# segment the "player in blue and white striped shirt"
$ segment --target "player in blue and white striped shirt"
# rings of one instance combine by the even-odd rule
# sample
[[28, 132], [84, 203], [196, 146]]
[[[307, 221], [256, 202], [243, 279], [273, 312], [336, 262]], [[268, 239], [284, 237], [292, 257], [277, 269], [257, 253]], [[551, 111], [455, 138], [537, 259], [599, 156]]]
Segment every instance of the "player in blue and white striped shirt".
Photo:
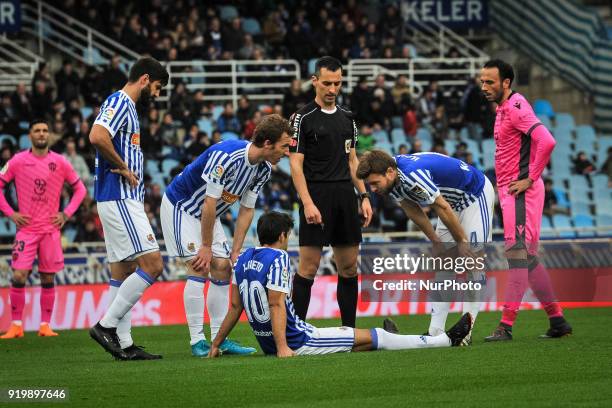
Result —
[[155, 236], [144, 210], [143, 157], [140, 145], [140, 128], [135, 104], [138, 100], [148, 102], [159, 96], [161, 88], [167, 84], [169, 75], [159, 62], [152, 58], [141, 58], [133, 65], [129, 73], [128, 82], [122, 89], [109, 96], [103, 104], [92, 128], [89, 138], [96, 151], [95, 197], [99, 214], [103, 227], [108, 260], [111, 271], [110, 293], [111, 301], [108, 311], [99, 323], [90, 330], [90, 335], [107, 351], [118, 359], [158, 359], [162, 356], [148, 354], [133, 344], [130, 332], [131, 320], [130, 310], [144, 292], [163, 271], [163, 263]]
[[[460, 160], [437, 153], [420, 153], [409, 155], [400, 155], [393, 157], [382, 151], [374, 150], [364, 155], [360, 160], [357, 172], [358, 177], [368, 182], [372, 191], [381, 194], [389, 194], [399, 203], [407, 215], [424, 233], [433, 242], [457, 242], [461, 252], [467, 255], [469, 251], [467, 243], [480, 250], [483, 243], [491, 241], [492, 216], [495, 194], [492, 184], [482, 172]], [[429, 334], [434, 335], [443, 332], [450, 305], [448, 302], [433, 302]], [[475, 320], [480, 307], [480, 302], [463, 302], [463, 312], [470, 312]], [[430, 206], [439, 217], [435, 230], [421, 207]], [[471, 271], [469, 275], [473, 281], [485, 279], [482, 271], [477, 272]]]
[[293, 278], [287, 250], [289, 236], [293, 227], [293, 221], [287, 213], [271, 212], [260, 217], [257, 226], [257, 234], [262, 247], [250, 248], [241, 254], [235, 265], [232, 280], [232, 306], [211, 346], [210, 357], [217, 357], [220, 353], [222, 343], [237, 322], [244, 309], [253, 332], [265, 354], [281, 357], [290, 357], [296, 355], [318, 355], [354, 351], [385, 350], [396, 350], [418, 348], [458, 346], [469, 332], [471, 325], [471, 317], [469, 313], [464, 315], [453, 328], [436, 336], [400, 335], [388, 332], [382, 329], [356, 329], [349, 327], [338, 327], [318, 328], [302, 321], [296, 314], [290, 297]]
[[[160, 211], [163, 233], [168, 254], [179, 258], [187, 264], [188, 276], [184, 291], [184, 302], [190, 334], [191, 351], [194, 356], [207, 356], [209, 348], [203, 329], [204, 289], [205, 279], [210, 277], [210, 283], [206, 299], [210, 317], [211, 341], [215, 337], [226, 314], [229, 301], [228, 287], [231, 270], [229, 259], [235, 261], [239, 254], [253, 217], [255, 204], [259, 193], [271, 175], [271, 165], [279, 162], [282, 157], [288, 154], [291, 130], [289, 122], [278, 115], [270, 115], [263, 118], [255, 130], [252, 142], [241, 140], [221, 142], [210, 147], [171, 182], [163, 197]], [[228, 247], [224, 231], [219, 218], [238, 200], [240, 204], [231, 253]], [[252, 348], [245, 348], [227, 340], [223, 347], [225, 353], [248, 354], [256, 351]]]

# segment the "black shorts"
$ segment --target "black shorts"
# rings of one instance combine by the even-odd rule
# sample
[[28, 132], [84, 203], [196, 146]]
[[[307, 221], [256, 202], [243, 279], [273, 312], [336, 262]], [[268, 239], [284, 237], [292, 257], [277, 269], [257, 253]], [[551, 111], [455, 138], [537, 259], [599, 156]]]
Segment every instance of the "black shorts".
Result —
[[300, 202], [299, 246], [349, 246], [358, 244], [362, 241], [361, 230], [362, 223], [358, 208], [358, 198], [355, 193], [352, 182], [330, 182], [328, 183], [308, 183], [308, 189], [311, 197], [321, 214], [324, 225], [316, 224], [308, 224], [305, 218], [303, 206]]

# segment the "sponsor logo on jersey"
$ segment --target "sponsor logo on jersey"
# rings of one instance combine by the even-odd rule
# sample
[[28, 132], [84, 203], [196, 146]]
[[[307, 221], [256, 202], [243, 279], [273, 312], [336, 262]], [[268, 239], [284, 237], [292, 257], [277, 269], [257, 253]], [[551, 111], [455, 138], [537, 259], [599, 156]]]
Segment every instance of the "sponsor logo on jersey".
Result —
[[224, 172], [224, 167], [221, 165], [219, 164], [215, 166], [211, 173], [213, 177], [217, 178], [221, 178]]
[[104, 110], [101, 119], [106, 122], [110, 122], [114, 116], [115, 115], [115, 111], [113, 108], [109, 107]]
[[428, 196], [427, 192], [417, 185], [415, 185], [410, 189], [410, 193], [415, 196], [421, 200], [426, 200]]
[[285, 266], [282, 271], [282, 280], [284, 281], [288, 281], [288, 268]]
[[34, 183], [35, 187], [35, 189], [34, 190], [37, 195], [42, 195], [45, 193], [46, 189], [46, 181], [42, 179], [35, 179]]
[[131, 137], [131, 144], [139, 146], [140, 144], [140, 135], [137, 133], [133, 133]]
[[240, 196], [227, 192], [229, 191], [224, 190], [221, 196], [221, 199], [225, 202], [229, 204], [232, 204], [237, 201], [240, 197]]
[[155, 238], [153, 234], [148, 234], [147, 236], [147, 240], [152, 243], [154, 243], [155, 242]]
[[51, 172], [54, 172], [55, 171], [57, 167], [56, 163], [52, 162], [48, 164], [48, 167]]
[[9, 162], [7, 162], [2, 168], [1, 170], [0, 168], [0, 174], [2, 175], [6, 174], [7, 170], [8, 172], [9, 166]]

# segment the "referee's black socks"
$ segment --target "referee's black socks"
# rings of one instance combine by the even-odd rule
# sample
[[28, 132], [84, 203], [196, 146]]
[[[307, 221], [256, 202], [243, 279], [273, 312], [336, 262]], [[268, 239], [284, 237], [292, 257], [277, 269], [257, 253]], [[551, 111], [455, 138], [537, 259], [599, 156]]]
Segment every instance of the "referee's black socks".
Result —
[[358, 277], [347, 278], [338, 276], [337, 291], [337, 298], [343, 326], [355, 328], [358, 294]]
[[305, 321], [310, 301], [311, 295], [311, 290], [314, 280], [308, 279], [303, 277], [296, 273], [294, 276], [293, 284], [292, 301], [296, 313], [301, 320]]

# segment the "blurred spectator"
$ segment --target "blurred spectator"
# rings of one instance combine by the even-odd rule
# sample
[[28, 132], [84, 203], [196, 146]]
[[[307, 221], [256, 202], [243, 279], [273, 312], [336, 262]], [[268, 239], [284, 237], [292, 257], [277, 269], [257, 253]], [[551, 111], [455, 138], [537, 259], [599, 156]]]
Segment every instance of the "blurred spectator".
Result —
[[417, 105], [417, 116], [419, 123], [430, 126], [435, 117], [436, 107], [436, 103], [432, 89], [429, 87], [419, 99]]
[[306, 104], [305, 96], [301, 88], [301, 82], [298, 78], [291, 81], [291, 85], [287, 92], [284, 94], [282, 106], [283, 116], [287, 118], [298, 110]]
[[468, 86], [464, 92], [463, 99], [463, 105], [464, 121], [467, 127], [470, 139], [481, 140], [483, 135], [478, 130], [478, 125], [484, 128], [484, 124], [485, 118], [489, 109], [489, 104], [480, 88], [480, 79], [477, 75], [473, 80], [469, 82]]
[[234, 112], [233, 104], [230, 101], [224, 104], [224, 109], [220, 116], [217, 119], [217, 128], [221, 133], [226, 132], [233, 132], [239, 135], [241, 128], [240, 123]]
[[[211, 146], [211, 142], [207, 134], [204, 132], [196, 131], [198, 132], [193, 132], [193, 125], [192, 130], [189, 135], [189, 142], [186, 146], [185, 151], [190, 161], [192, 161], [204, 152], [207, 148]], [[197, 125], [195, 128], [197, 129]]]
[[273, 47], [280, 45], [283, 41], [286, 33], [286, 27], [284, 22], [279, 11], [272, 11], [264, 21], [262, 30], [265, 37], [268, 43]]
[[398, 155], [405, 155], [409, 154], [409, 152], [408, 148], [406, 144], [401, 144], [398, 149]]
[[237, 18], [232, 19], [231, 24], [223, 30], [222, 39], [223, 48], [224, 50], [232, 52], [233, 55], [237, 55], [238, 51], [240, 50], [245, 33], [242, 29], [242, 23], [240, 18], [236, 17]]
[[145, 46], [147, 42], [146, 39], [145, 31], [141, 23], [139, 14], [132, 14], [127, 25], [124, 27], [121, 39], [121, 43], [126, 47], [139, 53], [146, 51]]
[[240, 124], [240, 127], [243, 128], [248, 120], [252, 117], [256, 109], [251, 103], [247, 95], [241, 95], [241, 96], [238, 102], [238, 109], [236, 113], [236, 116]]
[[185, 124], [187, 123], [186, 119], [190, 116], [191, 112], [191, 108], [192, 104], [191, 97], [187, 92], [184, 82], [178, 82], [175, 86], [172, 91], [172, 95], [170, 99], [171, 114], [174, 119], [179, 120]]
[[174, 122], [173, 117], [171, 113], [168, 112], [164, 114], [160, 130], [161, 134], [161, 140], [163, 141], [164, 145], [172, 147], [174, 152], [177, 152], [176, 147], [180, 146], [181, 142], [179, 138], [178, 130], [176, 125]]
[[11, 98], [8, 94], [0, 95], [0, 134], [8, 133], [7, 134], [17, 135], [19, 131], [18, 124], [18, 114], [12, 105]]
[[591, 173], [595, 171], [595, 167], [593, 163], [589, 160], [585, 152], [580, 151], [573, 160], [574, 166], [574, 173], [582, 175], [587, 175], [587, 176]]
[[357, 145], [357, 152], [360, 154], [366, 153], [365, 152], [373, 149], [375, 144], [375, 140], [372, 129], [369, 125], [365, 124], [361, 126], [361, 127]]
[[407, 80], [405, 75], [399, 75], [394, 85], [391, 90], [391, 94], [393, 99], [393, 103], [395, 104], [396, 108], [396, 112], [400, 112], [400, 107], [407, 105], [410, 101], [411, 90], [408, 85]]
[[52, 91], [47, 85], [45, 81], [40, 80], [35, 82], [30, 103], [31, 114], [33, 118], [47, 118], [51, 115], [52, 111], [53, 100]]
[[254, 131], [258, 123], [260, 122], [263, 115], [261, 111], [258, 110], [254, 112], [252, 117], [246, 122], [243, 131], [243, 138], [250, 141], [254, 133]]
[[608, 177], [608, 187], [612, 189], [612, 147], [609, 147], [607, 151], [607, 157], [601, 169], [601, 173], [606, 174]]
[[544, 205], [543, 213], [551, 218], [555, 214], [564, 214], [569, 215], [569, 210], [558, 206], [558, 201], [555, 193], [553, 189], [553, 181], [550, 179], [544, 179], [545, 192]]
[[119, 55], [114, 55], [111, 60], [110, 64], [107, 68], [102, 74], [100, 81], [102, 88], [102, 97], [104, 98], [118, 90], [123, 88], [127, 81], [127, 77], [125, 73], [121, 70], [120, 65], [121, 60]]
[[422, 152], [422, 142], [418, 139], [414, 139], [414, 140], [412, 143], [412, 147], [410, 151], [410, 154], [413, 154]]
[[403, 127], [405, 135], [409, 137], [415, 137], [418, 129], [418, 121], [417, 116], [414, 105], [415, 104], [409, 103], [403, 116]]
[[252, 35], [248, 34], [245, 34], [242, 41], [240, 49], [238, 50], [237, 57], [240, 59], [252, 59], [254, 51], [256, 47], [255, 43], [254, 43]]
[[72, 60], [65, 59], [63, 63], [61, 70], [56, 73], [55, 78], [55, 82], [57, 89], [57, 99], [67, 103], [71, 100], [78, 99], [80, 95], [80, 78], [77, 72], [73, 68]]
[[14, 110], [16, 115], [20, 120], [27, 121], [31, 120], [31, 115], [30, 96], [26, 89], [25, 83], [19, 83], [16, 88], [15, 92], [11, 96], [11, 104]]
[[455, 151], [452, 156], [453, 157], [463, 161], [467, 163], [467, 157], [468, 153], [467, 148], [467, 144], [464, 142], [459, 142], [456, 146]]
[[64, 156], [72, 166], [80, 178], [86, 186], [90, 185], [92, 180], [90, 171], [88, 165], [83, 157], [78, 153], [77, 153], [75, 140], [71, 138], [66, 142], [66, 146]]
[[360, 77], [356, 86], [353, 90], [351, 96], [351, 109], [355, 116], [358, 122], [362, 123], [366, 123], [370, 115], [370, 102], [372, 98], [370, 89], [367, 82], [367, 78], [365, 77]]

